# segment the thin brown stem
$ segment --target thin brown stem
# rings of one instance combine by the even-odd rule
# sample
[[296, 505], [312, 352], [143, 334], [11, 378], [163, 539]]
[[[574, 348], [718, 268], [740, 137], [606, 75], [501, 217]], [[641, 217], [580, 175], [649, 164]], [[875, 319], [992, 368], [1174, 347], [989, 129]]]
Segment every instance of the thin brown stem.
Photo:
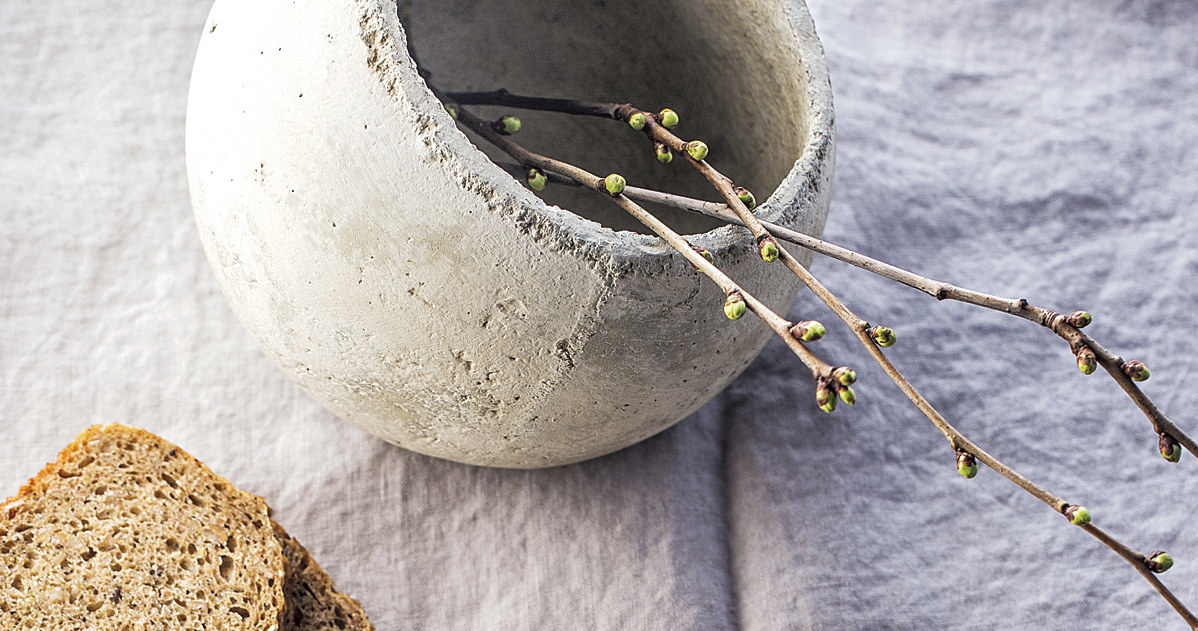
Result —
[[[897, 369], [868, 334], [868, 323], [858, 317], [783, 248], [779, 248], [782, 260], [854, 333], [883, 370], [947, 440], [953, 450], [967, 452], [984, 464], [1063, 515], [1072, 505], [1028, 479], [982, 449], [949, 423], [914, 387]], [[833, 368], [815, 357], [789, 332], [790, 324], [738, 286], [721, 271], [692, 249], [687, 241], [638, 205], [626, 194], [612, 196], [614, 201], [665, 240], [693, 265], [714, 281], [727, 293], [739, 291], [752, 311], [774, 330], [812, 371], [816, 379], [827, 379]], [[459, 108], [459, 121], [527, 167], [533, 167], [565, 177], [607, 196], [602, 179], [578, 167], [534, 153], [494, 131], [489, 124]], [[731, 181], [702, 160], [690, 158], [680, 140], [650, 117], [645, 131], [656, 140], [681, 153], [717, 188], [741, 224], [753, 231], [756, 220], [734, 192]], [[1083, 528], [1098, 540], [1131, 563], [1193, 629], [1198, 629], [1198, 619], [1144, 566], [1144, 557], [1093, 525], [1087, 523]], [[504, 93], [476, 93], [502, 96], [502, 105], [516, 106], [507, 98], [515, 96]], [[1060, 322], [1039, 322], [1060, 333]], [[621, 109], [637, 111], [629, 106], [615, 106], [619, 118]], [[470, 101], [458, 98], [459, 105]]]
[[[939, 300], [953, 300], [1013, 315], [1044, 326], [1070, 343], [1072, 350], [1084, 345], [1093, 351], [1098, 362], [1145, 415], [1157, 434], [1168, 434], [1193, 455], [1198, 456], [1198, 443], [1169, 419], [1122, 369], [1124, 361], [1053, 311], [1032, 305], [1025, 300], [1000, 297], [934, 280], [806, 234], [760, 219], [763, 228], [777, 238], [918, 290]], [[629, 186], [625, 190], [625, 195], [638, 201], [654, 203], [703, 215], [741, 226], [746, 225], [726, 204], [705, 201], [657, 191]]]
[[[775, 237], [919, 290], [939, 300], [953, 300], [1017, 316], [1047, 327], [1070, 344], [1072, 350], [1084, 345], [1093, 351], [1098, 362], [1147, 417], [1157, 434], [1167, 433], [1192, 454], [1198, 457], [1198, 444], [1163, 413], [1122, 369], [1124, 361], [1055, 312], [1032, 305], [1025, 300], [999, 297], [928, 278], [808, 235], [762, 220], [762, 225]], [[723, 204], [699, 201], [647, 190], [635, 190], [628, 193], [645, 201], [660, 203], [741, 225], [740, 219]]]
[[1198, 629], [1198, 616], [1189, 611], [1181, 601], [1162, 583], [1153, 571], [1148, 568], [1145, 557], [1115, 539], [1110, 535], [1093, 524], [1088, 524], [1082, 527], [1090, 534], [1101, 541], [1116, 552], [1137, 570], [1187, 623], [1191, 629]]
[[[625, 195], [612, 196], [615, 202], [664, 240], [694, 266], [711, 279], [727, 294], [738, 293], [744, 300], [747, 307], [765, 323], [812, 372], [814, 379], [828, 378], [835, 368], [818, 357], [790, 333], [791, 323], [776, 313], [729, 277], [725, 273], [694, 250], [684, 238]], [[489, 123], [463, 108], [459, 108], [458, 115], [459, 122], [527, 167], [535, 168], [560, 175], [606, 196], [603, 179], [581, 168], [533, 152], [495, 131]]]
[[481, 92], [448, 92], [444, 94], [446, 100], [461, 105], [489, 105], [568, 114], [594, 116], [617, 119], [616, 110], [619, 104], [519, 95], [513, 94], [504, 89]]

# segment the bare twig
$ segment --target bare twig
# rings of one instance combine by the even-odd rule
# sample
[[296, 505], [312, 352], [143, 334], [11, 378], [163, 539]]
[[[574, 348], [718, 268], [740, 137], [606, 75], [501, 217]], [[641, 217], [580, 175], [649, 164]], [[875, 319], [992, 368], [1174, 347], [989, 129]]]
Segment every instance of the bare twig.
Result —
[[[1110, 351], [1055, 312], [1032, 305], [1025, 300], [1000, 297], [929, 278], [803, 233], [760, 219], [763, 228], [777, 238], [918, 290], [938, 300], [953, 300], [1013, 315], [1044, 326], [1068, 342], [1075, 353], [1082, 348], [1090, 348], [1096, 360], [1118, 384], [1148, 419], [1157, 435], [1171, 438], [1193, 455], [1198, 456], [1198, 443], [1168, 418], [1124, 371], [1124, 360]], [[705, 201], [647, 189], [629, 186], [625, 192], [627, 196], [645, 202], [655, 203], [703, 215], [745, 227], [740, 217], [725, 204]]]
[[[728, 296], [739, 295], [749, 309], [763, 321], [799, 358], [811, 371], [816, 381], [831, 377], [834, 367], [819, 358], [791, 333], [792, 323], [783, 318], [739, 285], [695, 250], [683, 237], [669, 228], [625, 195], [612, 196], [614, 201], [669, 244], [689, 262], [715, 282]], [[526, 168], [534, 168], [559, 175], [600, 193], [609, 196], [604, 184], [604, 179], [575, 166], [533, 152], [495, 131], [490, 123], [476, 116], [464, 108], [458, 108], [458, 122], [517, 160]]]
[[[1148, 559], [1090, 523], [1089, 511], [1071, 504], [1028, 479], [982, 449], [949, 423], [894, 366], [880, 349], [868, 323], [857, 316], [783, 248], [777, 248], [784, 262], [854, 333], [886, 373], [947, 440], [958, 454], [975, 458], [1068, 518], [1133, 565], [1193, 629], [1198, 629], [1198, 618], [1157, 579], [1147, 565]], [[453, 93], [444, 97], [459, 104], [476, 103], [512, 106], [615, 118], [627, 121], [633, 114], [645, 115], [644, 131], [653, 139], [680, 153], [714, 185], [726, 202], [723, 215], [734, 214], [737, 223], [751, 229], [760, 246], [773, 237], [748, 209], [735, 190], [731, 181], [705, 162], [704, 157], [688, 154], [688, 145], [659, 123], [653, 115], [627, 105], [597, 104], [578, 101], [517, 96], [503, 91], [484, 93]], [[577, 167], [533, 153], [495, 132], [488, 123], [460, 109], [459, 121], [524, 165], [557, 174], [606, 195], [603, 179]], [[693, 250], [687, 242], [634, 202], [628, 194], [612, 195], [614, 201], [648, 227], [729, 293], [739, 289], [713, 265]], [[831, 378], [831, 366], [809, 363], [805, 347], [789, 332], [790, 324], [744, 293], [750, 308], [778, 334], [812, 370], [817, 380]], [[1030, 307], [1026, 301], [1018, 301], [1018, 310], [998, 309], [1042, 324], [1068, 340], [1076, 348], [1078, 344], [1093, 342], [1057, 313]], [[1122, 361], [1112, 356], [1098, 359], [1105, 367], [1117, 361], [1122, 375]], [[875, 261], [877, 265], [892, 268], [907, 275], [912, 273]], [[731, 220], [726, 216], [715, 214], [719, 219]], [[941, 300], [950, 296], [932, 294]], [[852, 257], [866, 258], [853, 252]]]

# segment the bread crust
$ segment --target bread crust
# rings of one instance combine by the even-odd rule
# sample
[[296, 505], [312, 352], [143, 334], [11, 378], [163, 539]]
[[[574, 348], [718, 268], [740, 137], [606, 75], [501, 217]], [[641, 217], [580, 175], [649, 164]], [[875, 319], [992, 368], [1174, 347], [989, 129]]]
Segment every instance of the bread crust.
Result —
[[358, 601], [338, 591], [333, 581], [303, 546], [275, 522], [274, 529], [288, 564], [288, 569], [285, 581], [285, 607], [280, 619], [283, 631], [375, 631]]

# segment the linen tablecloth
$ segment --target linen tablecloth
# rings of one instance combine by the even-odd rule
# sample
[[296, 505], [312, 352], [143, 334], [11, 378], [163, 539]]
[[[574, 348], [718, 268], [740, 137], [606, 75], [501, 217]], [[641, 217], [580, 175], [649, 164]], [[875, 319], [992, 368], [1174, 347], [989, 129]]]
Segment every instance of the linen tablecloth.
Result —
[[[838, 325], [817, 348], [826, 358], [857, 367], [859, 404], [827, 416], [815, 408], [808, 372], [775, 340], [731, 388], [671, 430], [619, 453], [577, 465], [541, 471], [488, 470], [427, 458], [383, 443], [340, 421], [305, 396], [268, 361], [228, 309], [202, 252], [191, 215], [182, 153], [189, 72], [208, 2], [6, 0], [0, 10], [0, 495], [11, 494], [87, 425], [116, 421], [142, 426], [178, 443], [241, 487], [268, 498], [279, 521], [306, 545], [344, 591], [357, 597], [380, 630], [405, 629], [996, 629], [1089, 628], [1185, 627], [1126, 563], [1044, 505], [987, 469], [972, 481], [956, 475], [952, 450]], [[810, 0], [828, 59], [837, 111], [838, 165], [827, 239], [933, 277], [1066, 312], [1085, 307], [1096, 316], [1090, 332], [1118, 353], [1145, 361], [1154, 372], [1144, 388], [1181, 426], [1198, 433], [1194, 364], [1198, 262], [1198, 4], [1177, 1], [1054, 1]], [[812, 269], [861, 316], [894, 327], [901, 341], [887, 354], [949, 419], [991, 452], [1056, 492], [1093, 510], [1095, 522], [1143, 552], [1164, 547], [1178, 559], [1164, 580], [1192, 605], [1198, 605], [1198, 464], [1188, 454], [1176, 467], [1160, 459], [1149, 423], [1105, 375], [1081, 376], [1065, 343], [1029, 322], [955, 303], [943, 303], [833, 261], [817, 260]], [[808, 295], [801, 295], [790, 315], [835, 320]]]

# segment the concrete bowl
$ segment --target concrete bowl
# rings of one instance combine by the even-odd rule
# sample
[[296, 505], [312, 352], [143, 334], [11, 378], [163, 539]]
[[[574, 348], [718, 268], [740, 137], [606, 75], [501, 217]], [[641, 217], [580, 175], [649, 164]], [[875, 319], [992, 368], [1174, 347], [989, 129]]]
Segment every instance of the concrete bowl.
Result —
[[[826, 217], [834, 159], [832, 103], [823, 53], [805, 5], [800, 0], [692, 0], [576, 2], [447, 1], [409, 6], [406, 32], [392, 0], [217, 0], [202, 35], [194, 66], [187, 119], [186, 152], [193, 205], [203, 245], [232, 309], [279, 367], [325, 407], [374, 435], [420, 453], [478, 465], [531, 468], [570, 463], [608, 453], [660, 432], [697, 409], [741, 373], [769, 339], [769, 329], [751, 317], [730, 323], [722, 313], [723, 294], [657, 238], [634, 232], [617, 207], [582, 191], [556, 188], [540, 198], [498, 166], [463, 133], [427, 88], [406, 48], [409, 36], [438, 85], [453, 90], [509, 89], [514, 92], [633, 102], [649, 110], [669, 106], [681, 114], [680, 134], [707, 140], [713, 164], [758, 194], [758, 216], [817, 235]], [[526, 124], [518, 139], [532, 148], [598, 172], [623, 172], [633, 184], [713, 199], [713, 193], [678, 159], [668, 168], [655, 163], [648, 143], [615, 121], [520, 113]], [[772, 307], [785, 314], [799, 287], [780, 265], [762, 265], [747, 231], [664, 210], [661, 217], [714, 254], [720, 267]]]

